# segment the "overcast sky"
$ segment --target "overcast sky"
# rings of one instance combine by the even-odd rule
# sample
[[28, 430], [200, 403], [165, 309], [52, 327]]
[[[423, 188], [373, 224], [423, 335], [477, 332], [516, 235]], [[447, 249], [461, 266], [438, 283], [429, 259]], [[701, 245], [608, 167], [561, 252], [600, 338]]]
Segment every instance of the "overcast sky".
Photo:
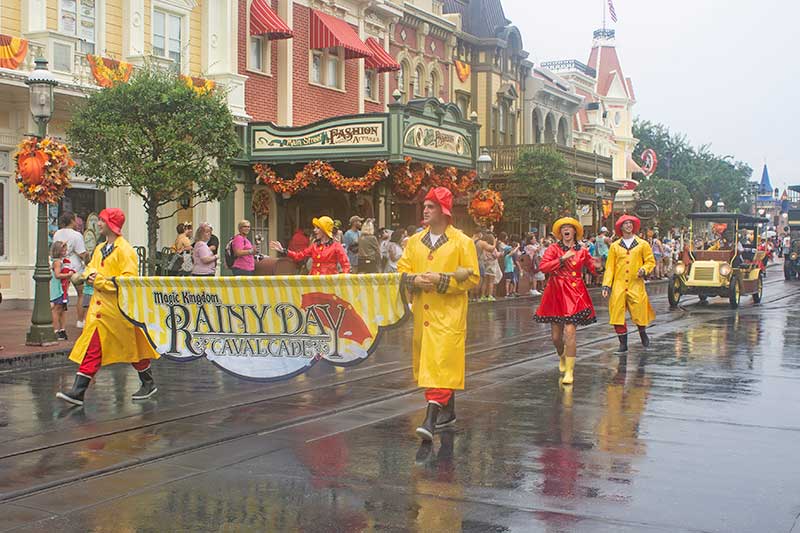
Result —
[[[747, 162], [754, 170], [753, 180], [760, 178], [765, 157], [774, 188], [800, 183], [800, 148], [797, 134], [800, 100], [794, 93], [800, 86], [800, 46], [798, 39], [800, 3], [795, 0], [613, 0], [618, 22], [614, 25], [607, 16], [607, 26], [616, 30], [616, 47], [625, 76], [632, 78], [637, 99], [633, 112], [640, 117], [665, 124], [673, 131], [685, 133], [693, 145], [711, 143], [713, 152]], [[600, 28], [606, 0], [569, 0], [558, 2], [535, 0], [502, 0], [506, 15], [522, 32], [525, 48], [534, 62], [561, 59], [577, 59], [585, 63], [589, 56], [593, 30]]]

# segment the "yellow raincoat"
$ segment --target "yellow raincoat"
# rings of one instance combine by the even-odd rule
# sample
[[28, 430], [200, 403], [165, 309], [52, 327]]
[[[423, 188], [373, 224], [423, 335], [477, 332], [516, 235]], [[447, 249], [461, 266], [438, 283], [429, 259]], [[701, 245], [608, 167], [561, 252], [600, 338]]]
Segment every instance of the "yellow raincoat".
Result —
[[104, 260], [102, 254], [103, 244], [99, 244], [95, 249], [91, 260], [82, 276], [87, 277], [93, 272], [97, 272], [94, 284], [94, 291], [86, 317], [83, 332], [74, 345], [69, 358], [78, 364], [82, 363], [95, 329], [99, 332], [102, 349], [102, 366], [117, 363], [134, 363], [146, 359], [156, 359], [160, 356], [151, 346], [142, 330], [134, 325], [124, 317], [118, 307], [116, 287], [113, 282], [112, 277], [133, 276], [138, 275], [138, 262], [136, 252], [124, 238], [116, 237], [113, 250]]
[[649, 301], [645, 286], [644, 280], [638, 276], [639, 269], [643, 267], [648, 274], [655, 268], [655, 260], [649, 243], [635, 236], [630, 249], [626, 249], [622, 240], [618, 240], [609, 247], [609, 254], [606, 262], [603, 283], [603, 287], [611, 287], [611, 293], [609, 303], [610, 325], [624, 325], [626, 310], [630, 312], [633, 322], [638, 326], [647, 326], [655, 319], [656, 315]]
[[427, 230], [416, 234], [409, 239], [405, 250], [398, 264], [398, 272], [411, 275], [429, 272], [442, 273], [452, 273], [459, 267], [471, 269], [472, 273], [466, 281], [458, 282], [451, 276], [443, 277], [444, 282], [436, 290], [428, 292], [414, 291], [412, 309], [414, 320], [413, 349], [413, 364], [414, 376], [420, 387], [428, 388], [463, 389], [465, 376], [465, 350], [468, 298], [468, 291], [479, 283], [480, 277], [476, 248], [472, 240], [456, 228], [449, 226], [433, 247]]

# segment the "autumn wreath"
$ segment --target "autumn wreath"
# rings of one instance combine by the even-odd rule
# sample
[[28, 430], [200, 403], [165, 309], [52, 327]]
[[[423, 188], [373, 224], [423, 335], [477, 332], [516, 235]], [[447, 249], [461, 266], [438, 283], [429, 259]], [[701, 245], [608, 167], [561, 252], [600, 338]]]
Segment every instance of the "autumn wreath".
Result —
[[266, 189], [261, 189], [256, 191], [252, 200], [252, 209], [254, 214], [261, 217], [265, 217], [269, 215], [270, 209], [270, 194]]
[[473, 218], [478, 225], [485, 226], [500, 221], [502, 217], [504, 209], [504, 204], [500, 193], [490, 189], [483, 189], [476, 192], [472, 197], [468, 207], [468, 212]]
[[267, 165], [259, 163], [253, 166], [257, 176], [257, 183], [262, 183], [270, 187], [277, 193], [293, 195], [311, 185], [316, 184], [321, 178], [327, 181], [335, 188], [342, 191], [352, 193], [362, 192], [370, 190], [380, 181], [389, 174], [387, 161], [378, 161], [363, 177], [345, 177], [328, 163], [317, 160], [308, 163], [299, 171], [295, 175], [293, 179], [282, 179]]
[[44, 138], [30, 137], [21, 142], [14, 156], [16, 168], [16, 174], [15, 181], [22, 195], [32, 203], [43, 204], [56, 204], [63, 196], [65, 191], [70, 185], [70, 169], [74, 167], [75, 163], [69, 155], [69, 151], [65, 145], [49, 137]]

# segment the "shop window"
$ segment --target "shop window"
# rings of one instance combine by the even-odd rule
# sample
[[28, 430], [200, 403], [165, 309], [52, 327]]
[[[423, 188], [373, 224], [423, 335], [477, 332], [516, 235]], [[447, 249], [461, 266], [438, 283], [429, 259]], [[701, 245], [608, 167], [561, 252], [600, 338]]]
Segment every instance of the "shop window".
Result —
[[66, 190], [64, 196], [60, 202], [58, 208], [58, 216], [68, 211], [73, 213], [83, 221], [85, 222], [90, 213], [96, 214], [106, 207], [106, 201], [105, 192], [96, 189], [77, 187], [73, 187]]
[[60, 0], [59, 5], [59, 32], [74, 36], [80, 39], [80, 51], [83, 53], [95, 53], [97, 38], [96, 22], [97, 20], [97, 4], [96, 0]]
[[378, 101], [378, 78], [377, 74], [375, 70], [365, 70], [365, 97], [370, 100], [374, 101]]
[[422, 84], [425, 79], [425, 75], [423, 67], [419, 66], [415, 71], [413, 82], [413, 94], [415, 97], [419, 97], [423, 96], [423, 89]]
[[469, 118], [469, 101], [468, 97], [462, 95], [457, 97], [456, 104], [459, 108], [462, 114], [462, 118], [467, 119]]
[[271, 73], [271, 41], [266, 39], [262, 36], [250, 36], [249, 41], [248, 70], [270, 75]]
[[500, 134], [505, 134], [506, 130], [506, 125], [507, 115], [506, 104], [502, 102], [499, 106], [499, 116], [498, 120], [499, 124], [499, 130]]
[[344, 63], [342, 60], [342, 51], [338, 48], [334, 48], [323, 50], [311, 50], [310, 70], [309, 77], [311, 83], [337, 89], [343, 89], [344, 83]]
[[152, 31], [153, 55], [172, 60], [179, 72], [182, 71], [183, 62], [182, 53], [182, 35], [183, 17], [179, 15], [156, 9], [153, 12]]

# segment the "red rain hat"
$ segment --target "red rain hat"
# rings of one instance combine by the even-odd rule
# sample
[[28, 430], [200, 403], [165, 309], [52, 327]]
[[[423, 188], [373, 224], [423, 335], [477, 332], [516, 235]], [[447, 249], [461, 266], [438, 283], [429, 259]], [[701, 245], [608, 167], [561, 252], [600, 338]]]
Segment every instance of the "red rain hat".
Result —
[[115, 208], [106, 208], [99, 213], [98, 218], [104, 221], [112, 232], [118, 235], [121, 235], [122, 226], [125, 224], [125, 215], [121, 209]]
[[640, 219], [634, 216], [628, 215], [624, 215], [616, 221], [615, 228], [617, 236], [622, 234], [621, 226], [627, 221], [633, 222], [633, 234], [638, 234], [640, 230], [641, 224]]
[[450, 190], [444, 187], [437, 187], [430, 190], [426, 196], [424, 201], [431, 201], [436, 203], [441, 207], [443, 214], [449, 217], [453, 216], [451, 213], [453, 201], [452, 194]]

